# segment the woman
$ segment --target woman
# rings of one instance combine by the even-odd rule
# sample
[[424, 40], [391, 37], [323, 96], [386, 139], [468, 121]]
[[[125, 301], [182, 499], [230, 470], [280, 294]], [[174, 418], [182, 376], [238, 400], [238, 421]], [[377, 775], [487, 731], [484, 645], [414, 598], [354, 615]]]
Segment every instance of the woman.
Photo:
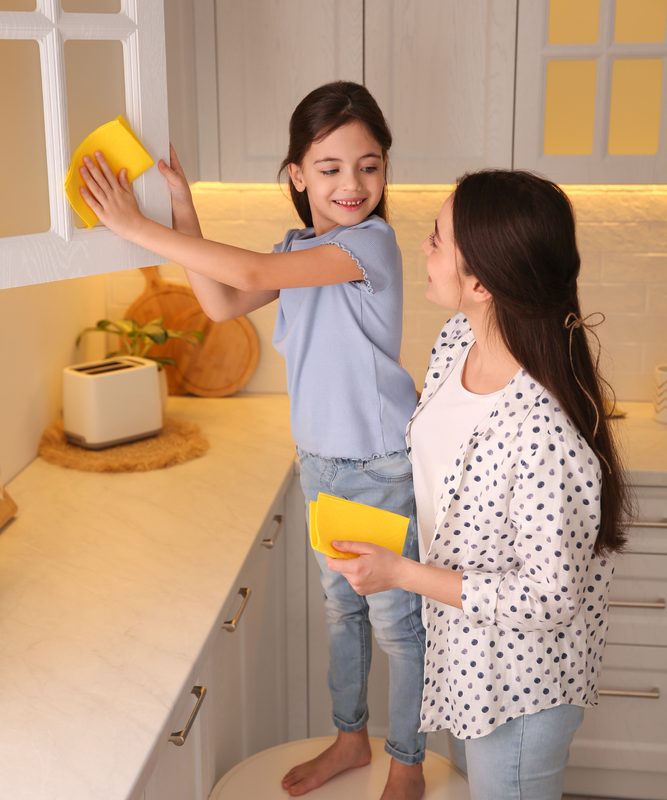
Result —
[[426, 242], [429, 300], [459, 312], [446, 325], [435, 344], [421, 400], [408, 427], [417, 502], [421, 563], [411, 562], [377, 546], [347, 542], [336, 543], [338, 550], [360, 554], [356, 560], [329, 560], [329, 567], [343, 573], [357, 593], [366, 594], [397, 587], [422, 594], [427, 643], [421, 721], [423, 731], [450, 730], [454, 761], [467, 773], [472, 800], [554, 800], [560, 798], [569, 745], [587, 707], [597, 703], [597, 683], [607, 626], [607, 598], [614, 554], [624, 545], [620, 527], [625, 498], [619, 461], [604, 413], [603, 393], [587, 341], [587, 325], [580, 312], [576, 284], [580, 266], [572, 208], [565, 194], [553, 183], [525, 172], [486, 171], [465, 176], [445, 203]]

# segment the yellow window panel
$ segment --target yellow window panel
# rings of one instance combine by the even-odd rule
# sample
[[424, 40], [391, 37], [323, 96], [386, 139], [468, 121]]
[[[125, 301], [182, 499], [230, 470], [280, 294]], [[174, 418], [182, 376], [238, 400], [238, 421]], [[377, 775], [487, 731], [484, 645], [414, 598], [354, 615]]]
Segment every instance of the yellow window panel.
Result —
[[48, 231], [51, 224], [49, 202], [46, 148], [39, 46], [35, 40], [0, 40], [0, 98], [0, 141], [2, 145], [2, 190], [0, 194], [0, 238]]
[[659, 145], [663, 59], [616, 59], [612, 67], [611, 98], [608, 143], [608, 153], [616, 155], [648, 155], [657, 153]]
[[554, 59], [547, 63], [545, 101], [544, 134], [543, 151], [545, 155], [592, 155], [594, 141], [596, 80], [596, 60], [558, 60]]
[[62, 0], [62, 9], [64, 12], [77, 13], [119, 13], [121, 9], [120, 0]]
[[19, 11], [24, 12], [36, 10], [36, 0], [0, 0], [0, 12], [11, 11]]
[[667, 23], [667, 0], [616, 0], [614, 39], [616, 43], [647, 43], [664, 41]]
[[600, 13], [600, 0], [550, 0], [549, 7], [548, 32], [547, 39], [548, 44], [593, 44], [598, 41]]

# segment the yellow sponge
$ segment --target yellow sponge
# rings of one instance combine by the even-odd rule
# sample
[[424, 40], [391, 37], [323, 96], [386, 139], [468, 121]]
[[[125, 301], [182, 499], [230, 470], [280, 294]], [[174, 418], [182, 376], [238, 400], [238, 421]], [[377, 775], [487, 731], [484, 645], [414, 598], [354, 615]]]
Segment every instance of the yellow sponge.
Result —
[[313, 549], [334, 558], [355, 558], [357, 554], [345, 553], [335, 550], [331, 544], [332, 540], [346, 540], [373, 543], [387, 548], [401, 555], [409, 523], [409, 518], [386, 510], [319, 492], [317, 501], [310, 501], [309, 508], [310, 543]]
[[100, 126], [87, 136], [74, 152], [64, 183], [66, 195], [73, 209], [89, 228], [97, 224], [98, 218], [81, 197], [80, 190], [83, 183], [79, 170], [83, 163], [83, 156], [87, 155], [94, 159], [95, 150], [102, 152], [106, 160], [116, 175], [123, 168], [127, 168], [128, 180], [131, 182], [153, 165], [154, 161], [134, 133], [125, 119], [121, 116]]

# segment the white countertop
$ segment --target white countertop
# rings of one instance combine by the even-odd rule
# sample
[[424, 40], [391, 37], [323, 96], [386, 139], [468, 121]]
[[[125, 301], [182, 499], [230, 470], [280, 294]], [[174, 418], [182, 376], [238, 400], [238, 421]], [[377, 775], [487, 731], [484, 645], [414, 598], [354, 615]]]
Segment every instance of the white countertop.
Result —
[[175, 467], [150, 472], [103, 475], [60, 468], [38, 458], [8, 486], [19, 507], [18, 517], [0, 533], [0, 797], [15, 800], [119, 800], [128, 796], [213, 627], [273, 501], [292, 474], [294, 455], [286, 396], [258, 396], [222, 399], [170, 398], [168, 413], [198, 423], [212, 445], [206, 456]]
[[[169, 398], [169, 413], [198, 423], [212, 445], [206, 456], [179, 466], [153, 472], [103, 475], [64, 469], [37, 459], [7, 487], [20, 508], [18, 517], [0, 533], [0, 709], [0, 797], [25, 800], [120, 800], [129, 794], [197, 660], [270, 507], [292, 473], [294, 449], [289, 431], [288, 399], [280, 394], [221, 399]], [[619, 432], [632, 480], [639, 485], [667, 486], [667, 427], [654, 422], [650, 403], [622, 403], [630, 417], [614, 424]]]

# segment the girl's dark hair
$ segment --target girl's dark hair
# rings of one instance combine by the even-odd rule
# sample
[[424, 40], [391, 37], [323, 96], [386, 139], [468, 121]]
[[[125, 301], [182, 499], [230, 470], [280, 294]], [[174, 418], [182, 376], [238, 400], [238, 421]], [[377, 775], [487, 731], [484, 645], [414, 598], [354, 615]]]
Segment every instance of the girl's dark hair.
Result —
[[[387, 155], [392, 143], [392, 136], [387, 123], [376, 101], [365, 87], [354, 82], [336, 81], [322, 86], [310, 92], [296, 107], [290, 120], [288, 152], [280, 167], [279, 179], [291, 162], [300, 166], [309, 147], [344, 125], [354, 121], [361, 122], [380, 145], [385, 165]], [[291, 198], [299, 216], [307, 227], [314, 225], [306, 190], [299, 193], [288, 177]], [[386, 186], [381, 198], [372, 213], [386, 220]]]
[[[492, 295], [493, 323], [511, 353], [527, 372], [553, 394], [599, 459], [601, 472], [601, 520], [594, 551], [599, 555], [621, 550], [625, 541], [623, 518], [630, 510], [630, 501], [625, 488], [620, 460], [605, 412], [605, 394], [614, 393], [598, 373], [596, 360], [592, 358], [581, 314], [577, 290], [580, 259], [576, 244], [574, 214], [568, 196], [553, 182], [524, 171], [483, 170], [460, 178], [453, 197], [453, 237], [464, 261], [462, 272], [474, 275]], [[576, 315], [574, 328], [565, 324], [571, 312]]]

